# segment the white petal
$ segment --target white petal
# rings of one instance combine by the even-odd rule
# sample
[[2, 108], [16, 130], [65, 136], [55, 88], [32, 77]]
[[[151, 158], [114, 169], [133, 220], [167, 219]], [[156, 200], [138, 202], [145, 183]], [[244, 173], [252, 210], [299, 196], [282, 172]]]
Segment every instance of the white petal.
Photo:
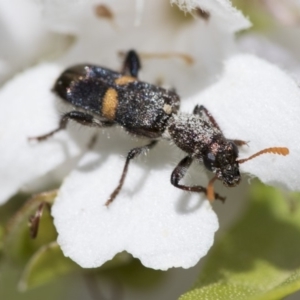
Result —
[[[55, 33], [49, 31], [43, 19], [40, 5], [35, 1], [11, 0], [9, 1], [0, 1], [0, 20], [1, 18], [0, 29], [1, 46], [0, 53], [0, 82], [2, 82], [14, 74], [16, 71], [29, 66], [41, 59], [42, 56], [51, 56], [60, 51], [67, 45], [67, 39]], [[5, 63], [5, 68], [3, 68], [2, 59]]]
[[194, 97], [185, 107], [191, 111], [196, 104], [203, 104], [208, 108], [222, 129], [226, 138], [249, 141], [249, 146], [242, 146], [240, 157], [246, 157], [262, 149], [272, 147], [289, 147], [290, 154], [285, 157], [279, 155], [269, 154], [262, 155], [241, 165], [241, 170], [257, 176], [267, 184], [280, 186], [289, 190], [300, 190], [300, 154], [300, 137], [298, 131], [298, 123], [300, 112], [300, 90], [296, 83], [286, 74], [277, 67], [263, 60], [251, 55], [237, 55], [228, 60], [225, 64], [225, 70], [220, 80], [215, 84], [202, 93]]
[[[270, 62], [278, 66], [282, 69], [288, 71], [289, 75], [293, 77], [296, 81], [300, 81], [300, 66], [298, 57], [293, 54], [299, 51], [293, 47], [289, 47], [281, 45], [280, 42], [272, 40], [271, 37], [267, 38], [259, 34], [252, 33], [243, 35], [238, 39], [238, 45], [240, 52], [245, 52], [253, 54]], [[295, 35], [294, 39], [297, 37]]]
[[[157, 54], [162, 53], [180, 53], [189, 56], [195, 63], [189, 64], [181, 58], [171, 55], [167, 58], [142, 58], [142, 69], [139, 75], [140, 80], [154, 83], [159, 82], [170, 87], [175, 87], [181, 96], [191, 95], [214, 81], [216, 73], [221, 70], [222, 66], [221, 62], [233, 52], [235, 48], [233, 31], [223, 29], [231, 22], [224, 21], [220, 26], [217, 16], [206, 22], [198, 18], [194, 18], [179, 11], [177, 7], [172, 7], [167, 1], [141, 1], [128, 0], [121, 3], [114, 1], [107, 4], [114, 15], [114, 22], [117, 28], [107, 19], [97, 18], [94, 12], [96, 4], [89, 2], [80, 2], [75, 4], [67, 1], [62, 5], [71, 5], [70, 9], [66, 9], [59, 6], [61, 2], [45, 2], [50, 5], [51, 24], [58, 30], [66, 32], [73, 32], [77, 33], [77, 39], [73, 46], [67, 54], [61, 58], [61, 62], [66, 65], [71, 65], [77, 63], [88, 62], [101, 65], [119, 71], [123, 60], [117, 54], [134, 48], [139, 53]], [[141, 2], [143, 3], [139, 26], [134, 25], [137, 13], [136, 5]], [[62, 25], [60, 21], [69, 23]], [[60, 25], [66, 29], [56, 27]], [[62, 14], [60, 10], [64, 12], [62, 20]]]
[[245, 29], [249, 28], [251, 25], [250, 21], [244, 17], [242, 13], [234, 8], [229, 0], [171, 0], [171, 3], [176, 3], [180, 7], [185, 10], [190, 11], [196, 8], [200, 8], [207, 12], [209, 12], [214, 20], [213, 21], [218, 23], [223, 30], [228, 31], [234, 32]]
[[28, 137], [32, 137], [44, 134], [58, 127], [59, 114], [55, 105], [55, 99], [54, 95], [51, 91], [53, 84], [61, 69], [56, 65], [45, 64], [36, 67], [15, 77], [2, 88], [0, 92], [0, 118], [1, 122], [0, 131], [0, 179], [1, 183], [0, 196], [0, 203], [2, 203], [26, 184], [44, 175], [48, 172], [58, 167], [62, 164], [79, 156], [88, 137], [82, 137], [81, 140], [70, 138], [66, 132], [61, 132], [45, 141], [38, 143], [28, 141]]
[[69, 257], [83, 267], [98, 267], [118, 253], [125, 250], [141, 260], [144, 265], [151, 268], [165, 270], [172, 267], [180, 267], [187, 268], [196, 264], [200, 258], [204, 256], [212, 245], [214, 233], [218, 227], [218, 222], [216, 216], [207, 200], [200, 200], [201, 196], [188, 194], [172, 186], [170, 182], [170, 176], [174, 167], [179, 160], [178, 154], [166, 143], [160, 144], [150, 151], [146, 158], [135, 160], [131, 163], [124, 185], [119, 195], [111, 205], [107, 208], [104, 204], [118, 183], [125, 160], [119, 155], [124, 155], [134, 146], [146, 144], [146, 141], [133, 142], [128, 135], [116, 129], [107, 129], [109, 139], [106, 134], [100, 135], [98, 144], [95, 151], [86, 154], [77, 170], [73, 171], [63, 184], [52, 210], [55, 224], [59, 234], [58, 241], [65, 255]]
[[[163, 2], [159, 0], [145, 1], [146, 0], [109, 1], [105, 0], [100, 3], [106, 5], [111, 11], [115, 17], [114, 26], [106, 19], [100, 20], [96, 20], [94, 7], [99, 4], [97, 0], [85, 2], [76, 2], [69, 0], [62, 2], [45, 1], [43, 4], [46, 15], [47, 21], [52, 28], [61, 32], [66, 32], [73, 33], [77, 35], [83, 35], [82, 29], [88, 24], [92, 24], [95, 30], [99, 29], [113, 33], [119, 30], [123, 30], [124, 26], [134, 28], [134, 26], [154, 24], [164, 30], [164, 23], [171, 16], [163, 13], [162, 8], [170, 6], [170, 4], [176, 4], [182, 9], [190, 12], [196, 8], [200, 8], [210, 13], [210, 21], [217, 23], [223, 31], [234, 32], [249, 28], [251, 25], [250, 21], [239, 11], [234, 8], [229, 0], [172, 0], [168, 3], [167, 1]], [[130, 35], [126, 37], [131, 39]], [[177, 17], [177, 25], [179, 20]]]

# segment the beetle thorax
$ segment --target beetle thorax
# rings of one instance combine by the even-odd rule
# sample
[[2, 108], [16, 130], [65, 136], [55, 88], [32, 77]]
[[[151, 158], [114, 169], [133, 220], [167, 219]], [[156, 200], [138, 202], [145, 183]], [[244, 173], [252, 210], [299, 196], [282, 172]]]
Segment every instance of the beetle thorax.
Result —
[[173, 116], [170, 120], [167, 129], [167, 133], [172, 141], [181, 149], [192, 156], [201, 160], [201, 155], [203, 150], [213, 141], [215, 136], [223, 134], [218, 129], [214, 127], [208, 122], [199, 116], [190, 114], [179, 114]]

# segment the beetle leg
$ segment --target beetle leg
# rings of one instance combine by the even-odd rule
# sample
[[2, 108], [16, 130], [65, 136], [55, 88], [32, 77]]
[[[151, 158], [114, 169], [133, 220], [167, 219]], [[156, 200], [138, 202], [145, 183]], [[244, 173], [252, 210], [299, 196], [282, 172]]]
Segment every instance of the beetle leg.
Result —
[[148, 144], [144, 146], [131, 149], [127, 155], [126, 161], [124, 166], [122, 174], [118, 185], [112, 193], [109, 198], [106, 202], [105, 205], [108, 206], [116, 197], [119, 193], [122, 187], [127, 174], [128, 169], [130, 161], [142, 153], [147, 151], [154, 147], [158, 142], [157, 140], [153, 140]]
[[248, 145], [248, 142], [241, 140], [237, 139], [233, 139], [235, 140], [231, 140], [238, 146]]
[[[202, 105], [196, 105], [194, 109], [193, 114], [197, 114], [198, 115], [203, 116], [204, 113], [206, 117], [212, 124], [212, 125], [221, 131], [222, 131], [219, 126], [218, 124], [210, 112]], [[237, 139], [233, 139], [235, 140], [231, 140], [238, 146], [248, 145], [248, 142], [241, 140]]]
[[[188, 186], [179, 184], [179, 182], [185, 175], [193, 160], [193, 158], [189, 156], [187, 156], [181, 160], [177, 166], [173, 171], [171, 175], [171, 183], [176, 187], [183, 190], [187, 191], [201, 193], [205, 193], [207, 196], [207, 189], [203, 187], [198, 185], [196, 186]], [[225, 198], [215, 193], [214, 195], [214, 199], [208, 199], [211, 201], [215, 199], [222, 200], [220, 201], [225, 201]], [[211, 186], [209, 191], [211, 192]]]
[[131, 50], [127, 52], [123, 65], [122, 72], [123, 74], [138, 78], [138, 73], [141, 67], [140, 60], [138, 54], [133, 50]]
[[42, 141], [47, 139], [48, 138], [61, 130], [65, 129], [69, 121], [72, 120], [86, 126], [101, 127], [111, 126], [115, 123], [109, 122], [102, 122], [95, 118], [91, 115], [83, 112], [77, 111], [72, 111], [63, 115], [60, 120], [58, 128], [55, 129], [46, 134], [40, 136], [34, 137], [30, 137], [27, 139], [32, 140]]
[[218, 124], [212, 115], [208, 110], [207, 108], [202, 105], [196, 105], [193, 111], [193, 115], [194, 114], [198, 115], [203, 116], [204, 113], [206, 117], [209, 120], [212, 125], [221, 131], [222, 131], [219, 126]]

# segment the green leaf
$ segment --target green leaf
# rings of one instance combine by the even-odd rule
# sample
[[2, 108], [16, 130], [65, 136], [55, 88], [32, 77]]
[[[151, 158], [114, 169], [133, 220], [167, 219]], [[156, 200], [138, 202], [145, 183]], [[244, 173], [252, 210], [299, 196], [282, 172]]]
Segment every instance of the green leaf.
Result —
[[[123, 263], [123, 265], [117, 265], [117, 268], [105, 268], [106, 265], [110, 266], [109, 262], [103, 265], [99, 270], [99, 275], [109, 278], [113, 279], [114, 281], [121, 282], [131, 287], [138, 289], [143, 289], [152, 287], [161, 281], [165, 274], [165, 272], [148, 268], [142, 265], [140, 261], [134, 258], [130, 254], [131, 259], [127, 263]], [[117, 255], [113, 260], [114, 261], [118, 255], [125, 254], [129, 255], [129, 254], [125, 252]]]
[[229, 232], [215, 244], [207, 259], [206, 264], [193, 288], [185, 294], [181, 296], [179, 300], [208, 299], [228, 300], [232, 299], [263, 300], [280, 299], [300, 289], [300, 195], [283, 195], [279, 191], [258, 183], [253, 189], [249, 209]]
[[249, 30], [256, 31], [260, 31], [258, 32], [272, 30], [273, 27], [274, 29], [275, 22], [271, 15], [268, 12], [259, 1], [253, 1], [243, 0], [245, 1], [237, 0], [232, 0], [232, 2], [233, 6], [242, 11], [243, 14], [247, 17], [248, 17], [252, 24], [252, 26]]
[[1, 260], [3, 248], [4, 231], [4, 229], [0, 224], [0, 260]]
[[151, 276], [157, 273], [153, 270], [144, 267], [135, 259], [133, 259], [131, 255], [126, 252], [119, 253], [111, 260], [107, 262], [101, 267], [97, 269], [83, 269], [70, 259], [64, 256], [61, 249], [57, 243], [58, 242], [53, 242], [40, 248], [31, 258], [28, 262], [22, 274], [19, 284], [19, 288], [22, 292], [48, 283], [64, 275], [75, 272], [80, 273], [88, 278], [92, 278], [100, 280], [104, 277], [110, 279], [117, 279], [122, 282], [131, 282], [131, 275], [137, 282], [141, 282], [141, 279], [137, 281], [135, 276], [138, 274], [142, 276], [144, 281], [154, 281]]
[[41, 203], [44, 202], [50, 205], [54, 200], [56, 195], [56, 191], [51, 192], [42, 193], [33, 197], [23, 205], [9, 222], [6, 231], [3, 242], [3, 253], [8, 258], [19, 264], [23, 264], [27, 262], [30, 257], [34, 253], [42, 246], [56, 240], [57, 235], [50, 212], [50, 210], [45, 207], [43, 211], [43, 215], [40, 220], [38, 237], [33, 240], [30, 236], [30, 231], [28, 225], [29, 217], [35, 213]]
[[[22, 294], [17, 288], [21, 271], [19, 266], [18, 266], [6, 260], [1, 262], [0, 267], [0, 299], [3, 300], [54, 300], [72, 299], [71, 295], [77, 295], [82, 288], [81, 281], [81, 277], [75, 275], [60, 277], [50, 282], [46, 285], [33, 289], [28, 290]], [[89, 300], [93, 300], [90, 297]]]
[[60, 248], [56, 242], [53, 242], [40, 248], [32, 257], [27, 264], [20, 280], [19, 285], [20, 290], [24, 291], [31, 288], [44, 284], [55, 279], [59, 276], [75, 271], [79, 271], [82, 269], [80, 267], [68, 258], [64, 256]]

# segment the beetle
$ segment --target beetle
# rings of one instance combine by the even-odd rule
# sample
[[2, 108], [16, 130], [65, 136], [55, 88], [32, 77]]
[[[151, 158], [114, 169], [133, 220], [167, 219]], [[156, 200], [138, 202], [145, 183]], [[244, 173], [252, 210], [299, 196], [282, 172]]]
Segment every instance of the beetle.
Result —
[[[246, 144], [244, 140], [229, 139], [225, 137], [216, 121], [208, 110], [202, 104], [195, 107], [192, 114], [187, 114], [179, 112], [180, 104], [180, 97], [174, 90], [170, 90], [138, 80], [138, 73], [141, 67], [139, 56], [134, 50], [129, 50], [125, 58], [121, 72], [117, 72], [100, 66], [85, 64], [75, 65], [65, 70], [56, 81], [53, 88], [54, 93], [60, 97], [63, 101], [71, 105], [72, 109], [61, 117], [58, 128], [41, 136], [29, 138], [40, 141], [45, 140], [60, 130], [65, 129], [69, 121], [72, 120], [86, 126], [107, 127], [118, 125], [129, 133], [139, 137], [148, 138], [149, 142], [143, 146], [134, 148], [128, 152], [119, 183], [106, 202], [107, 207], [116, 198], [122, 187], [127, 174], [130, 161], [145, 152], [153, 148], [162, 139], [171, 141], [187, 154], [174, 169], [171, 175], [171, 184], [182, 190], [200, 193], [206, 193], [209, 200], [218, 199], [224, 201], [224, 197], [214, 193], [213, 186], [214, 181], [218, 179], [227, 187], [233, 187], [239, 184], [241, 177], [239, 170], [239, 165], [261, 154], [270, 153], [286, 155], [290, 152], [286, 147], [273, 147], [264, 149], [245, 159], [238, 159], [238, 147]], [[192, 186], [179, 184], [194, 160], [203, 163], [206, 169], [215, 174], [206, 188], [200, 185]]]

